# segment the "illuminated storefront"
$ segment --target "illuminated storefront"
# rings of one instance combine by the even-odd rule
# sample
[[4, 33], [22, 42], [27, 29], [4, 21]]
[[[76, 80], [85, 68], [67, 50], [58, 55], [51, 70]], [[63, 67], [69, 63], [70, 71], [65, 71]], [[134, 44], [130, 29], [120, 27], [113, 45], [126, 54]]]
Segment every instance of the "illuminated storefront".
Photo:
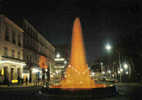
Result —
[[22, 78], [23, 69], [26, 64], [24, 62], [17, 59], [14, 59], [6, 57], [1, 57], [0, 62], [0, 67], [1, 75], [0, 73], [1, 80], [0, 81], [2, 82], [9, 81], [7, 82], [12, 82], [12, 80], [17, 80]]
[[19, 81], [22, 77], [23, 67], [26, 65], [24, 61], [23, 60], [23, 32], [24, 32], [22, 28], [20, 27], [14, 22], [4, 15], [0, 15], [0, 46], [0, 81], [3, 82], [11, 82], [16, 83], [19, 78]]

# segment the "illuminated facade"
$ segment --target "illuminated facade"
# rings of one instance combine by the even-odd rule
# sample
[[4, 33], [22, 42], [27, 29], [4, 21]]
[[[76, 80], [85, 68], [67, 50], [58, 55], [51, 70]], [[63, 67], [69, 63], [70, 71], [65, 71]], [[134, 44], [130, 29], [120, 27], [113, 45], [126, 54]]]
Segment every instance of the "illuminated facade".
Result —
[[66, 59], [67, 58], [65, 58], [61, 55], [59, 54], [61, 53], [57, 53], [55, 58], [54, 61], [55, 59], [55, 64], [53, 72], [51, 74], [51, 81], [53, 84], [57, 84], [61, 82], [60, 81], [64, 78], [64, 74], [66, 66], [67, 66], [68, 62]]
[[[53, 68], [53, 67], [55, 64], [54, 60], [55, 52], [55, 47], [44, 38], [26, 19], [21, 20], [20, 23], [16, 24], [4, 15], [0, 15], [0, 82], [5, 80], [10, 81], [15, 80], [19, 78], [23, 78], [28, 77], [28, 79], [32, 82], [39, 79], [40, 78], [41, 80], [44, 76], [44, 79], [50, 78], [50, 74], [48, 73], [49, 71], [52, 72]], [[48, 68], [44, 68], [39, 65], [40, 60], [41, 56], [45, 58], [45, 60], [44, 61], [47, 67]]]
[[96, 84], [92, 78], [90, 76], [90, 69], [88, 67], [85, 54], [85, 50], [84, 46], [82, 30], [80, 20], [79, 18], [76, 18], [73, 24], [72, 38], [71, 53], [70, 57], [70, 61], [66, 69], [65, 73], [64, 78], [61, 82], [59, 86], [50, 86], [53, 88], [60, 88], [72, 90], [76, 88], [79, 89], [89, 89], [101, 87], [105, 87], [105, 85], [101, 84]]
[[[22, 27], [24, 31], [24, 60], [26, 61], [26, 65], [27, 63], [26, 69], [30, 70], [30, 80], [33, 81], [38, 79], [39, 77], [41, 80], [42, 76], [45, 78], [47, 77], [45, 76], [49, 76], [46, 72], [47, 68], [41, 68], [39, 64], [40, 60], [41, 55], [42, 56], [46, 58], [46, 64], [48, 67], [48, 72], [50, 68], [50, 72], [51, 72], [53, 67], [55, 63], [54, 62], [55, 50], [54, 46], [50, 43], [35, 29], [33, 25], [32, 25], [25, 19], [24, 18], [22, 25], [23, 25]], [[39, 72], [37, 71], [37, 74], [35, 71], [33, 74], [33, 69], [36, 69], [34, 68], [39, 69], [39, 71]], [[43, 73], [45, 75], [40, 76], [38, 76], [41, 75], [41, 73], [40, 74], [38, 73], [42, 71], [42, 75]]]
[[23, 30], [12, 21], [5, 16], [4, 15], [0, 15], [0, 81], [3, 82], [7, 81], [11, 82], [13, 80], [17, 80], [18, 78], [22, 78], [23, 66], [24, 68], [25, 64], [23, 60]]

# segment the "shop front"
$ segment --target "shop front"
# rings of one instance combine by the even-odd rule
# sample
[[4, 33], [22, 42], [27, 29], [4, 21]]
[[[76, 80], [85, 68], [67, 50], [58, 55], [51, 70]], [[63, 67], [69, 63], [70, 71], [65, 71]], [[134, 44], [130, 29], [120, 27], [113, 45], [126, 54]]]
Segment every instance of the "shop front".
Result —
[[26, 64], [22, 61], [21, 61], [14, 59], [13, 59], [4, 58], [0, 60], [0, 83], [10, 83], [17, 82], [19, 81], [17, 80], [22, 78], [23, 68]]
[[38, 67], [33, 67], [32, 69], [31, 67], [32, 78], [32, 82], [34, 82], [41, 81], [42, 77], [42, 69]]

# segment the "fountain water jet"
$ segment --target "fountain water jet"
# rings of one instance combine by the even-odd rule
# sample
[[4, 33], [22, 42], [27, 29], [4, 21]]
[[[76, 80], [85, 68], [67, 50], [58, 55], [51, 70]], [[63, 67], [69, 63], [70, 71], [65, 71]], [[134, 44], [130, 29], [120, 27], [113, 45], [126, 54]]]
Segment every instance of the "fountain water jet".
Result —
[[90, 76], [90, 72], [86, 61], [86, 57], [85, 52], [83, 40], [82, 31], [81, 27], [80, 20], [79, 18], [76, 18], [73, 25], [72, 40], [71, 54], [70, 59], [70, 63], [67, 68], [66, 71], [65, 75], [65, 79], [61, 81], [61, 86], [60, 84], [59, 88], [68, 89], [77, 89], [75, 88], [82, 89], [88, 89], [100, 87], [107, 87], [103, 84], [95, 84], [94, 80], [92, 80]]

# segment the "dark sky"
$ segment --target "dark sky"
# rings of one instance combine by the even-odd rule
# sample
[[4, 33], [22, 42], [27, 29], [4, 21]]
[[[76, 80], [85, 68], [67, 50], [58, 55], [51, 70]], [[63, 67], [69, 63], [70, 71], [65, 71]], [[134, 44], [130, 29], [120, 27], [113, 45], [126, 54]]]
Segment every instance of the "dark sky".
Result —
[[80, 17], [83, 29], [84, 38], [86, 47], [88, 61], [90, 62], [96, 58], [102, 55], [103, 55], [103, 50], [105, 43], [109, 42], [109, 43], [113, 44], [119, 36], [120, 34], [124, 34], [128, 32], [135, 32], [136, 25], [136, 21], [137, 7], [138, 1], [134, 0], [84, 0], [86, 1], [80, 0], [26, 0], [17, 0], [19, 1], [13, 0], [5, 0], [4, 6], [4, 11], [9, 13], [15, 16], [23, 16], [27, 18], [42, 34], [46, 35], [46, 37], [49, 41], [55, 45], [62, 44], [70, 44], [71, 37], [72, 31], [72, 24], [75, 17]]

